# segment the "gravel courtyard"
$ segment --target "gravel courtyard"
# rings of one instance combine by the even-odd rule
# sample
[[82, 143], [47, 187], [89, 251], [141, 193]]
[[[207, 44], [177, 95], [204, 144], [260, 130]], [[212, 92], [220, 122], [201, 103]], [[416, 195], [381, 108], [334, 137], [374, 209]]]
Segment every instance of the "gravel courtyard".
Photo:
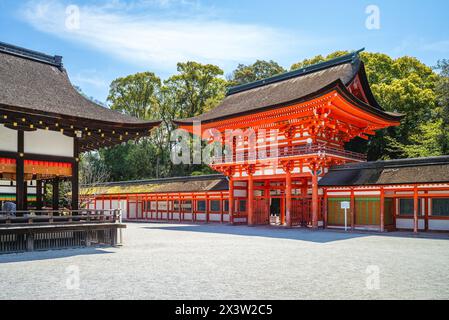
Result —
[[254, 299], [449, 299], [449, 235], [441, 235], [430, 238], [419, 238], [404, 234], [391, 234], [387, 236], [293, 229], [288, 230], [265, 227], [248, 228], [219, 225], [129, 224], [124, 233], [125, 245], [120, 248], [93, 248], [4, 255], [0, 255], [0, 299]]

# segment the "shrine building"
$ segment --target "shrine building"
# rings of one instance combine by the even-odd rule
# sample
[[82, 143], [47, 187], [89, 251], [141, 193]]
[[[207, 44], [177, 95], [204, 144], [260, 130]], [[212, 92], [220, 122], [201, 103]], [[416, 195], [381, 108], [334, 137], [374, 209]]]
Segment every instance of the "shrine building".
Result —
[[[110, 208], [119, 204], [128, 220], [155, 221], [219, 222], [235, 224], [260, 225], [276, 224], [288, 227], [299, 226], [314, 228], [344, 228], [345, 217], [342, 202], [349, 202], [346, 222], [350, 228], [380, 231], [400, 229], [421, 230], [449, 230], [449, 157], [366, 162], [366, 156], [345, 149], [345, 144], [356, 138], [367, 139], [378, 130], [399, 125], [403, 115], [385, 111], [376, 101], [370, 89], [366, 73], [358, 51], [345, 56], [259, 81], [231, 88], [223, 102], [216, 108], [197, 117], [174, 121], [179, 127], [211, 143], [220, 144], [226, 151], [221, 155], [213, 157], [210, 166], [222, 176], [191, 177], [107, 184], [95, 193], [90, 204], [94, 208]], [[215, 190], [211, 185], [220, 187]]]

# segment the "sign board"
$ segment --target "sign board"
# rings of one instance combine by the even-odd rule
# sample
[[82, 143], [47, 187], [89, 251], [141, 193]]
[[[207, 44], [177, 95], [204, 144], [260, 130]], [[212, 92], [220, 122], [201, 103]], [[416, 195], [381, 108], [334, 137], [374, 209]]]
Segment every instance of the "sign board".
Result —
[[348, 201], [345, 201], [341, 202], [341, 209], [350, 209], [350, 202]]

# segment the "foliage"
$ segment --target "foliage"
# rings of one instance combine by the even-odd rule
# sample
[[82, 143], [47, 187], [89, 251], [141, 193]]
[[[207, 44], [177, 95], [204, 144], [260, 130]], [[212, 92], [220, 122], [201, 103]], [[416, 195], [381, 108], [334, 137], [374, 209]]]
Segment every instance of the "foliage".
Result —
[[236, 70], [232, 74], [229, 79], [229, 85], [234, 86], [244, 84], [271, 77], [281, 73], [287, 72], [284, 68], [277, 63], [271, 60], [270, 61], [258, 60], [256, 62], [250, 65], [239, 64]]
[[209, 64], [205, 65], [195, 62], [178, 63], [177, 68], [178, 72], [163, 82], [154, 73], [148, 72], [139, 73], [114, 80], [111, 85], [108, 101], [112, 109], [131, 115], [144, 120], [162, 120], [162, 125], [158, 128], [147, 138], [143, 138], [136, 142], [131, 142], [108, 149], [100, 150], [99, 156], [110, 172], [112, 180], [117, 181], [157, 178], [166, 176], [187, 175], [195, 171], [207, 173], [211, 171], [208, 167], [200, 165], [191, 165], [173, 166], [170, 157], [171, 150], [170, 135], [174, 128], [173, 120], [195, 116], [214, 108], [224, 97], [226, 89], [226, 80], [222, 79], [223, 72], [219, 67]]

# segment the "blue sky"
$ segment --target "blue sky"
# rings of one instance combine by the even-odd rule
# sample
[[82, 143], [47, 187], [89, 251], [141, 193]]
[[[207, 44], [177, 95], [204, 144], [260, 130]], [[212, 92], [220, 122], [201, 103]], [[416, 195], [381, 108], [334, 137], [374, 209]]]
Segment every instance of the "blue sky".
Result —
[[[153, 71], [164, 79], [176, 71], [176, 62], [191, 60], [220, 65], [228, 75], [240, 63], [251, 63], [258, 59], [273, 59], [287, 68], [295, 62], [319, 54], [327, 54], [336, 50], [355, 50], [365, 47], [367, 51], [383, 52], [395, 57], [406, 55], [415, 56], [429, 65], [435, 65], [438, 59], [449, 58], [449, 0], [369, 0], [343, 0], [339, 1], [321, 0], [308, 1], [292, 0], [243, 0], [237, 1], [185, 0], [69, 0], [0, 0], [0, 41], [11, 43], [51, 54], [61, 55], [73, 83], [81, 87], [83, 91], [101, 101], [106, 99], [110, 82], [115, 78], [142, 71]], [[366, 12], [371, 4], [379, 8], [380, 28], [370, 29], [365, 26], [374, 11]]]

